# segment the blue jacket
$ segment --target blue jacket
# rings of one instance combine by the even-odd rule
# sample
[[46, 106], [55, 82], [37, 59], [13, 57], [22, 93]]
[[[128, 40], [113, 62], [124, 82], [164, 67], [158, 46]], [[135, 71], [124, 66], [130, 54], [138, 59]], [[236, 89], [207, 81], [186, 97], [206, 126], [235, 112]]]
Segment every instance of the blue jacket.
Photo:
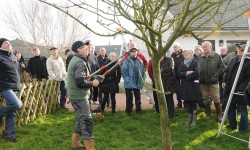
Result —
[[[143, 85], [144, 69], [144, 65], [140, 59], [139, 58], [135, 58], [135, 61], [133, 60], [134, 58], [132, 58], [131, 56], [127, 58], [122, 65], [121, 72], [122, 76], [124, 80], [124, 88], [131, 89], [142, 89]], [[138, 70], [133, 70], [136, 69]]]

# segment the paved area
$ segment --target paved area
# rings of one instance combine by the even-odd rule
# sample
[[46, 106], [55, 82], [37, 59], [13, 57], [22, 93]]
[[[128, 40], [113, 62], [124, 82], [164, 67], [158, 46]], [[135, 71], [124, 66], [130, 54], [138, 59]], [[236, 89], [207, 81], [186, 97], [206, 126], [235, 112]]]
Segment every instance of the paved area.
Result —
[[[116, 111], [125, 111], [126, 103], [126, 98], [125, 93], [117, 93], [116, 96]], [[153, 106], [154, 106], [154, 102], [150, 104], [149, 100], [148, 99], [144, 90], [142, 90], [141, 99], [141, 104], [142, 110], [145, 109], [154, 109]], [[70, 113], [71, 112], [75, 111], [74, 110], [71, 105], [70, 103], [65, 106], [69, 109]], [[148, 92], [153, 102], [153, 95], [152, 90], [148, 90]], [[94, 109], [96, 109], [98, 106], [99, 105], [91, 104], [91, 108]], [[119, 84], [120, 87], [123, 87], [123, 80], [121, 77], [121, 80]], [[105, 111], [111, 111], [111, 108], [106, 106]], [[175, 102], [175, 106], [177, 104], [176, 100]], [[134, 108], [132, 109], [135, 109], [135, 105]]]
[[[126, 101], [125, 97], [125, 93], [117, 93], [116, 96], [116, 111], [125, 111]], [[153, 104], [150, 104], [148, 98], [147, 100], [146, 95], [147, 94], [143, 93], [141, 95], [141, 105], [142, 109], [153, 109]], [[70, 103], [65, 106], [70, 110], [68, 111], [72, 112], [74, 111]], [[93, 104], [91, 105], [92, 109], [94, 109], [98, 107], [98, 105]], [[106, 111], [110, 111], [111, 109], [110, 107], [106, 107], [105, 110]]]

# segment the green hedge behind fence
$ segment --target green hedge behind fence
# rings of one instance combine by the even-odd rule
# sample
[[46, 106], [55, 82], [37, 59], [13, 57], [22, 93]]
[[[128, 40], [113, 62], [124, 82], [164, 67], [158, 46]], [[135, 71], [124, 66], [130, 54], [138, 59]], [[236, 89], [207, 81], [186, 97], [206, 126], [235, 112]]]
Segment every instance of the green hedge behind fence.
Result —
[[[58, 82], [51, 80], [44, 80], [42, 81], [36, 81], [24, 83], [21, 84], [21, 89], [19, 93], [19, 98], [22, 102], [23, 104], [21, 108], [17, 111], [16, 124], [19, 127], [33, 121], [38, 118], [43, 116], [47, 114], [55, 113], [56, 111], [60, 109], [60, 105], [58, 103], [58, 95], [60, 88], [60, 82]], [[3, 125], [0, 129], [0, 135], [3, 136], [4, 127]], [[0, 97], [0, 106], [4, 104], [4, 100]]]

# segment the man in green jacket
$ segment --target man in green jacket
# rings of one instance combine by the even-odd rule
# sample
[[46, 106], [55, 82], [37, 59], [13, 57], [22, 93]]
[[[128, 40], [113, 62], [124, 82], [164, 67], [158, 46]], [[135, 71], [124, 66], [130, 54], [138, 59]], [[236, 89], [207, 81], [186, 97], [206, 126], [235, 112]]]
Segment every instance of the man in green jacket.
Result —
[[[71, 147], [74, 148], [81, 148], [85, 147], [86, 150], [95, 150], [94, 143], [93, 126], [93, 122], [88, 99], [90, 95], [90, 88], [98, 86], [99, 82], [99, 81], [95, 79], [96, 80], [91, 81], [86, 79], [86, 77], [90, 75], [90, 68], [88, 64], [87, 57], [89, 53], [88, 42], [77, 41], [72, 45], [72, 49], [75, 53], [75, 54], [71, 60], [68, 67], [67, 78], [67, 88], [68, 96], [74, 109], [76, 113], [77, 118], [72, 136], [72, 142]], [[84, 141], [84, 145], [80, 144], [81, 139], [81, 135], [83, 137]]]
[[222, 117], [220, 103], [219, 87], [218, 83], [219, 75], [223, 73], [225, 67], [224, 66], [221, 56], [213, 51], [212, 49], [212, 45], [210, 42], [206, 41], [202, 43], [202, 47], [204, 51], [204, 54], [198, 56], [198, 61], [200, 65], [201, 70], [200, 71], [200, 83], [203, 101], [203, 102], [205, 106], [206, 119], [211, 118], [211, 114], [210, 99], [214, 101], [214, 103], [217, 113], [217, 121], [221, 123]]

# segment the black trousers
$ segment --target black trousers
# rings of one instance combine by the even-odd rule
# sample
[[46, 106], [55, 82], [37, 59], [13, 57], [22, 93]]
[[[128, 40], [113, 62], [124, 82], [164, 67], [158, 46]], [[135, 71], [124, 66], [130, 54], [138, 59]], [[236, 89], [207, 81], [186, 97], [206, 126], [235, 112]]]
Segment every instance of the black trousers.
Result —
[[93, 101], [97, 101], [98, 95], [98, 87], [93, 87]]
[[106, 103], [108, 103], [109, 99], [109, 97], [111, 97], [112, 111], [112, 113], [115, 113], [116, 103], [116, 98], [115, 97], [116, 93], [104, 93], [104, 95], [101, 105], [102, 110], [106, 109], [105, 108]]
[[[173, 118], [174, 116], [174, 105], [173, 94], [167, 94], [169, 95], [165, 95], [167, 106], [168, 110], [168, 114], [170, 118]], [[159, 111], [158, 99], [156, 99], [155, 104], [155, 108], [156, 112], [160, 112]]]
[[126, 93], [126, 110], [124, 110], [128, 113], [131, 113], [133, 109], [133, 93], [135, 98], [136, 112], [139, 113], [141, 112], [141, 96], [140, 89], [125, 89]]
[[[174, 116], [174, 104], [173, 95], [172, 93], [168, 95], [165, 95], [167, 106], [168, 110], [168, 114], [170, 118], [173, 118]], [[159, 112], [159, 107], [157, 95], [155, 91], [153, 91], [153, 95], [155, 103], [155, 111], [158, 112]], [[153, 82], [153, 88], [155, 88], [155, 84]]]
[[187, 111], [189, 114], [193, 114], [193, 111], [197, 110], [197, 102], [195, 101], [185, 101], [185, 107]]

